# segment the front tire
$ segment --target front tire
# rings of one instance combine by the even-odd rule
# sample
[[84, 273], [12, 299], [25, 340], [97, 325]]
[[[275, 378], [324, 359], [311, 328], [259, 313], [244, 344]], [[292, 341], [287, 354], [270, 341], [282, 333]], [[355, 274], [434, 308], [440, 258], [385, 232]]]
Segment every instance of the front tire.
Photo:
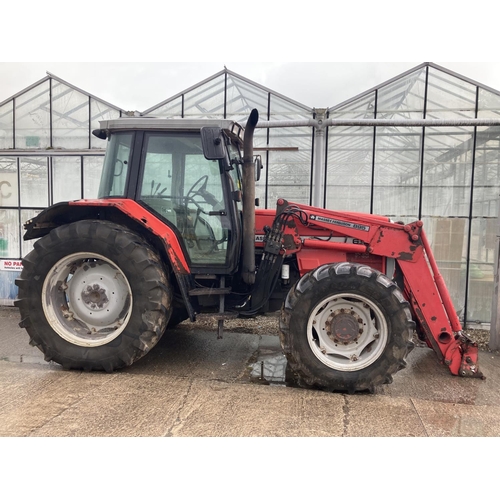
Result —
[[281, 310], [280, 323], [281, 344], [290, 366], [302, 384], [328, 390], [353, 392], [373, 389], [378, 385], [392, 382], [392, 375], [406, 366], [406, 356], [413, 347], [412, 339], [415, 327], [409, 306], [396, 284], [383, 274], [367, 266], [353, 263], [339, 263], [324, 265], [304, 275], [291, 289]]
[[121, 226], [105, 221], [89, 221], [85, 220], [58, 227], [36, 242], [33, 250], [23, 260], [23, 270], [17, 283], [19, 288], [19, 299], [16, 304], [19, 308], [22, 320], [20, 326], [26, 328], [33, 344], [44, 353], [47, 361], [54, 361], [69, 369], [100, 370], [111, 371], [130, 365], [142, 357], [158, 342], [164, 331], [171, 313], [172, 292], [163, 266], [157, 253], [138, 235]]

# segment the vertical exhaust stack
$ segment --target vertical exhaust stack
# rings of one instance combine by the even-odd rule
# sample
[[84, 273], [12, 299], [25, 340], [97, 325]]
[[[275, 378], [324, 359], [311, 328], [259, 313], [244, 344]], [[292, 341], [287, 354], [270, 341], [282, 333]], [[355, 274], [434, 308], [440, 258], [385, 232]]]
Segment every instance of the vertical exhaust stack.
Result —
[[243, 184], [243, 246], [242, 277], [244, 282], [251, 285], [255, 283], [255, 167], [253, 153], [253, 141], [254, 131], [258, 121], [259, 117], [257, 109], [253, 109], [247, 121], [244, 135], [242, 180]]

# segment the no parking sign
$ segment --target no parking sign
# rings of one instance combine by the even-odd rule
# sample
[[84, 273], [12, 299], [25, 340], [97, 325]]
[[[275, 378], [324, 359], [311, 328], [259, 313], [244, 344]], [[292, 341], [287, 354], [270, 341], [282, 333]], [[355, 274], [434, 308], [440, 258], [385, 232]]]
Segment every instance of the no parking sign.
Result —
[[22, 265], [22, 261], [20, 260], [0, 260], [0, 270], [5, 271], [21, 271], [23, 267]]

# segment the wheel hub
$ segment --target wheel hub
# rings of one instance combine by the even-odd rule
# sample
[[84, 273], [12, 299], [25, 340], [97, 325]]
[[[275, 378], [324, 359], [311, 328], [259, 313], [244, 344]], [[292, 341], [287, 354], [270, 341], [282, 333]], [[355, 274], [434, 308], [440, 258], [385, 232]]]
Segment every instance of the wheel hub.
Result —
[[349, 345], [357, 341], [363, 332], [363, 320], [355, 311], [342, 308], [331, 313], [325, 323], [326, 331], [327, 335], [337, 344]]
[[343, 292], [333, 295], [327, 296], [311, 311], [307, 325], [309, 345], [314, 355], [325, 365], [335, 370], [350, 372], [362, 370], [375, 362], [383, 353], [388, 341], [389, 334], [386, 320], [382, 311], [378, 305], [364, 295], [350, 292]]
[[66, 256], [57, 262], [49, 272], [43, 284], [42, 301], [45, 315], [54, 330], [62, 338], [75, 345], [89, 347], [96, 347], [107, 344], [119, 336], [128, 324], [132, 308], [132, 292], [126, 276], [114, 262], [99, 254], [87, 252], [81, 252]]
[[89, 285], [82, 291], [81, 296], [84, 303], [88, 308], [94, 310], [99, 309], [103, 309], [109, 302], [105, 289], [98, 284], [92, 284], [94, 285]]

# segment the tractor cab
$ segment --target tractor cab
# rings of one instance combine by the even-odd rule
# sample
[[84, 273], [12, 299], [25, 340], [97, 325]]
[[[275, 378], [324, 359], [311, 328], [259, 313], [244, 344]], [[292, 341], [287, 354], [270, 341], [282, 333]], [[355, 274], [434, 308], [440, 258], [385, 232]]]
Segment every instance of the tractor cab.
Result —
[[181, 244], [190, 267], [198, 273], [230, 274], [238, 267], [241, 247], [241, 175], [240, 171], [243, 130], [240, 125], [229, 120], [176, 120], [149, 118], [123, 118], [101, 122], [101, 129], [94, 131], [95, 136], [109, 140], [104, 163], [98, 197], [102, 199], [123, 197], [136, 201], [174, 230]]

